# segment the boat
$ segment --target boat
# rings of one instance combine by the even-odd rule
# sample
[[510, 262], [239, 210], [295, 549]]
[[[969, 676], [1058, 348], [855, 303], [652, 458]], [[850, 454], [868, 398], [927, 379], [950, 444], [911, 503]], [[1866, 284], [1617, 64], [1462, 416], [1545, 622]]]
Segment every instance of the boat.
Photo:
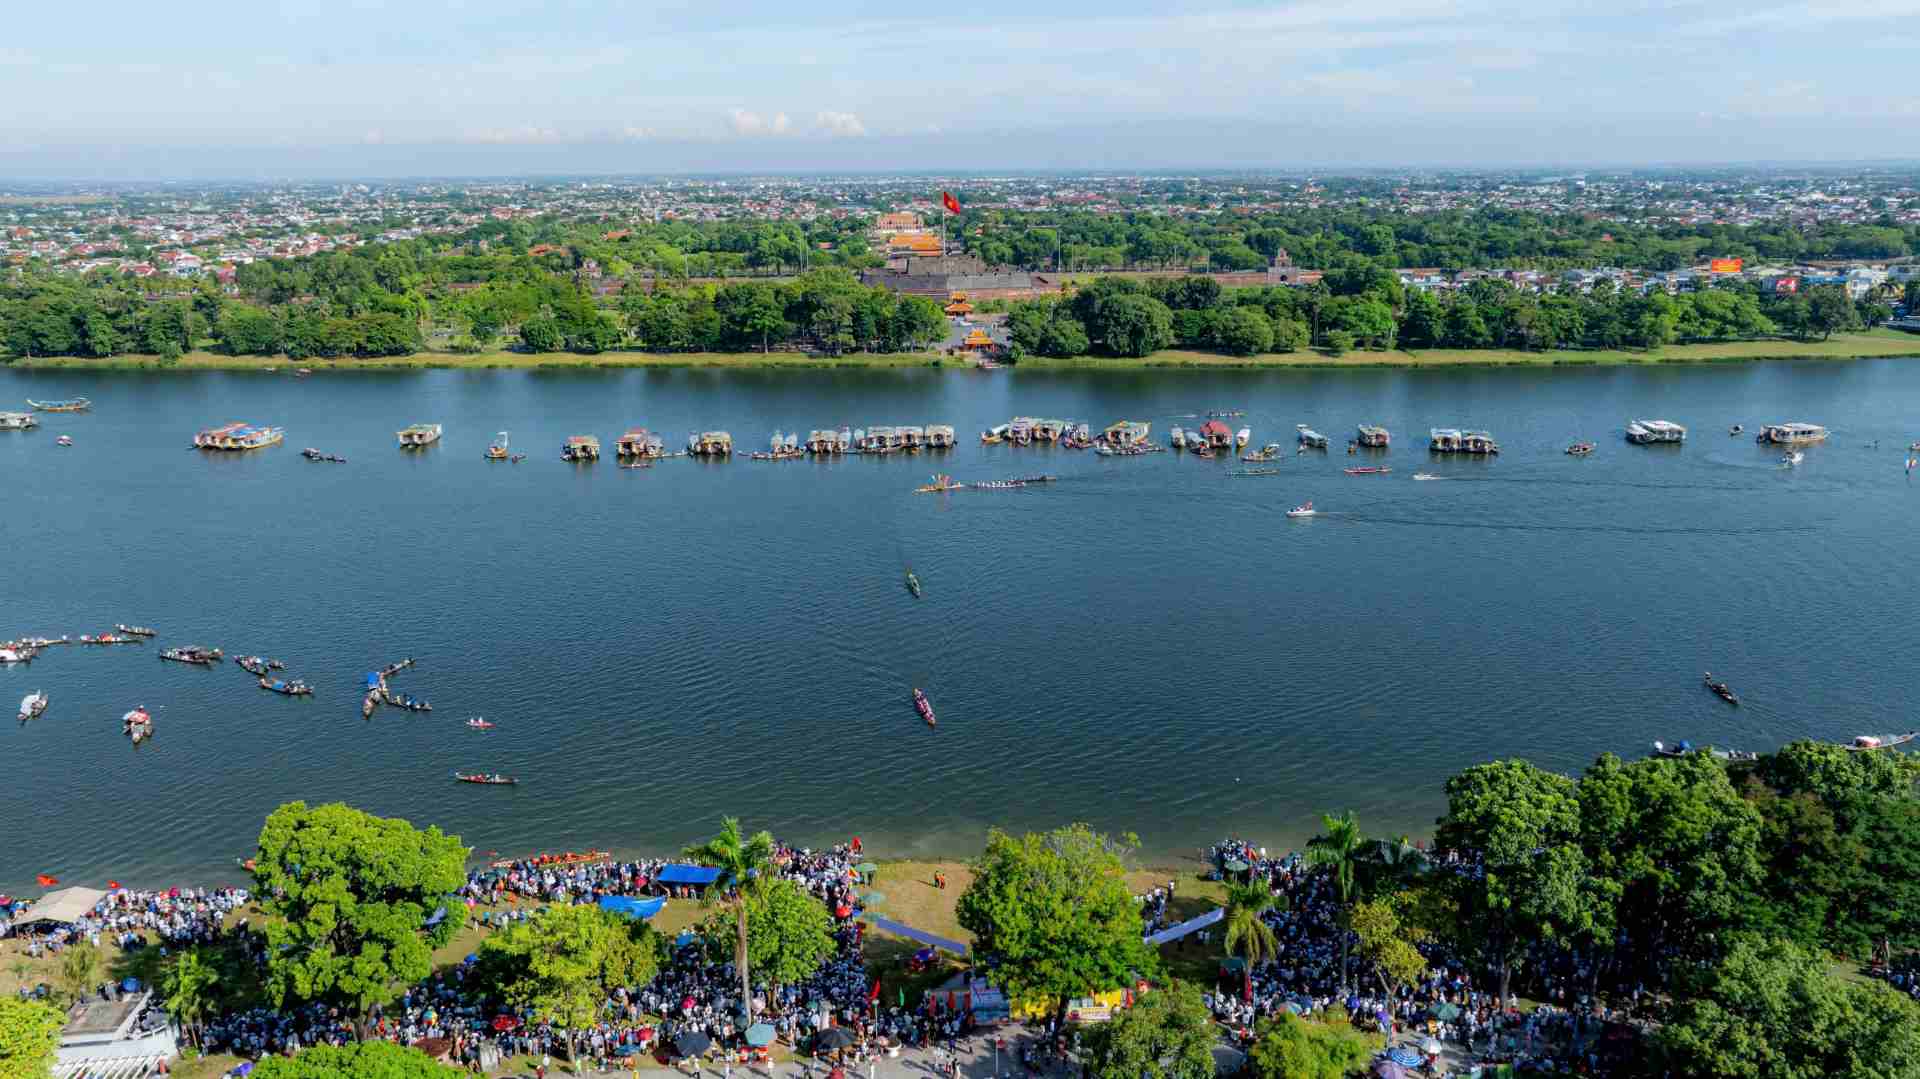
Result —
[[1357, 440], [1360, 445], [1372, 448], [1385, 448], [1390, 445], [1391, 437], [1390, 432], [1385, 427], [1371, 424], [1360, 424], [1357, 429]]
[[726, 457], [732, 455], [733, 447], [731, 435], [724, 431], [708, 431], [689, 436], [688, 452], [695, 456]]
[[936, 723], [935, 713], [927, 697], [918, 687], [912, 690], [913, 701], [916, 709], [921, 717], [929, 727], [934, 727]]
[[1177, 424], [1169, 427], [1170, 445], [1177, 450], [1186, 448], [1186, 436], [1183, 428]]
[[363, 719], [370, 718], [374, 710], [380, 702], [380, 691], [376, 688], [369, 690], [363, 699], [362, 710]]
[[193, 441], [194, 448], [234, 452], [264, 448], [280, 443], [284, 437], [284, 429], [276, 427], [264, 427], [238, 422], [234, 422], [198, 432]]
[[1441, 479], [1439, 475], [1422, 472], [1418, 472], [1413, 475], [1412, 479], [1419, 481], [1432, 481]]
[[1243, 426], [1235, 434], [1235, 447], [1238, 449], [1244, 449], [1251, 441], [1251, 428]]
[[268, 660], [258, 656], [241, 656], [235, 658], [236, 664], [249, 673], [258, 676], [264, 677], [271, 668]]
[[456, 771], [453, 776], [459, 782], [487, 785], [517, 785], [517, 780], [497, 773], [470, 773], [464, 774]]
[[1348, 475], [1388, 474], [1392, 471], [1391, 466], [1363, 466], [1359, 467], [1350, 467], [1343, 470]]
[[56, 444], [65, 447], [69, 447], [74, 444], [73, 439], [68, 435], [62, 434], [56, 438]]
[[385, 678], [398, 673], [413, 666], [418, 662], [415, 658], [411, 657], [392, 663], [381, 669], [378, 673], [379, 678], [384, 680]]
[[120, 624], [115, 624], [115, 630], [128, 635], [140, 637], [152, 637], [158, 634], [153, 628]]
[[345, 463], [346, 459], [344, 456], [327, 453], [317, 449], [309, 447], [300, 451], [303, 457], [312, 461], [320, 461], [336, 463]]
[[23, 697], [19, 707], [18, 719], [23, 722], [37, 718], [44, 713], [49, 703], [49, 696], [43, 691], [36, 691]]
[[1300, 446], [1309, 448], [1326, 449], [1329, 442], [1328, 438], [1304, 424], [1296, 424], [1297, 441]]
[[1803, 462], [1805, 458], [1804, 452], [1796, 450], [1780, 457], [1781, 464], [1785, 467], [1793, 467]]
[[1240, 459], [1245, 462], [1256, 462], [1277, 459], [1282, 454], [1282, 447], [1277, 443], [1267, 443], [1256, 453], [1242, 455]]
[[267, 689], [283, 695], [294, 696], [311, 696], [313, 691], [309, 685], [298, 679], [292, 680], [270, 679], [266, 677], [261, 677], [258, 682], [260, 688]]
[[[541, 854], [521, 859], [498, 859], [488, 863], [491, 869], [510, 869], [523, 862], [536, 867], [568, 866], [604, 862], [611, 860], [611, 852], [604, 850], [591, 850], [584, 852], [572, 852]], [[487, 851], [487, 857], [497, 856], [498, 851]]]
[[465, 721], [465, 725], [471, 729], [482, 730], [493, 729], [496, 725], [480, 717], [473, 717]]
[[600, 444], [597, 437], [589, 435], [577, 435], [567, 437], [560, 455], [563, 460], [579, 462], [588, 461], [597, 461], [600, 456]]
[[136, 744], [150, 736], [152, 731], [152, 717], [144, 708], [138, 706], [122, 715], [122, 731]]
[[1728, 432], [1730, 436], [1737, 436], [1743, 433], [1745, 429], [1743, 425], [1739, 424], [1735, 424], [1730, 427]]
[[[1670, 746], [1656, 739], [1652, 744], [1655, 755], [1670, 758], [1681, 758], [1703, 747], [1697, 747], [1684, 740]], [[1749, 750], [1722, 750], [1710, 747], [1704, 747], [1713, 758], [1726, 761], [1756, 761], [1759, 757], [1758, 752]]]
[[1596, 445], [1591, 442], [1578, 442], [1568, 446], [1565, 451], [1567, 455], [1580, 456], [1586, 456], [1594, 452]]
[[28, 663], [37, 655], [37, 649], [9, 647], [0, 647], [0, 664], [10, 665]]
[[916, 487], [916, 493], [932, 493], [955, 490], [962, 490], [966, 488], [967, 484], [955, 482], [950, 475], [942, 474], [932, 475], [930, 483]]
[[0, 412], [0, 430], [27, 430], [38, 426], [38, 421], [31, 413], [15, 412]]
[[510, 447], [509, 432], [502, 431], [497, 434], [496, 439], [492, 442], [484, 453], [485, 460], [504, 460], [510, 458]]
[[224, 655], [217, 649], [208, 650], [190, 646], [182, 648], [173, 648], [162, 650], [159, 654], [160, 659], [202, 666], [210, 666]]
[[994, 480], [978, 482], [970, 485], [973, 489], [986, 490], [998, 490], [1022, 488], [1028, 486], [1055, 482], [1057, 477], [1049, 475], [1040, 475], [1006, 480]]
[[1275, 467], [1258, 468], [1235, 470], [1229, 470], [1225, 475], [1232, 477], [1251, 477], [1281, 474], [1282, 469]]
[[1304, 504], [1286, 512], [1286, 517], [1299, 519], [1315, 517], [1319, 514], [1313, 507], [1313, 503], [1309, 501]]
[[384, 703], [407, 711], [424, 712], [432, 711], [432, 707], [429, 702], [403, 694], [396, 694], [389, 692], [384, 695]]
[[427, 424], [422, 423], [411, 425], [397, 432], [398, 445], [402, 448], [421, 448], [432, 445], [441, 439], [443, 428], [441, 424]]
[[30, 399], [26, 403], [32, 408], [38, 411], [49, 412], [74, 412], [87, 411], [92, 407], [89, 399], [82, 397], [70, 399], [41, 402]]
[[616, 456], [622, 458], [646, 459], [650, 460], [666, 456], [663, 438], [644, 427], [636, 427], [628, 429], [616, 442]]
[[113, 634], [83, 635], [76, 638], [76, 642], [81, 644], [106, 645], [141, 643], [140, 638], [129, 635], [121, 635], [117, 636]]
[[1625, 429], [1625, 437], [1628, 442], [1639, 445], [1680, 443], [1686, 440], [1687, 430], [1684, 426], [1665, 420], [1636, 420], [1629, 421]]
[[1704, 683], [1706, 687], [1728, 703], [1736, 705], [1740, 703], [1739, 698], [1725, 681], [1714, 681], [1711, 672], [1705, 672]]
[[1920, 736], [1920, 731], [1910, 731], [1903, 734], [1873, 735], [1860, 735], [1855, 737], [1852, 743], [1843, 747], [1850, 751], [1867, 751], [1893, 748], [1913, 741]]
[[910, 569], [905, 572], [905, 585], [912, 595], [916, 598], [920, 598], [922, 593], [920, 581]]
[[1238, 409], [1229, 409], [1225, 410], [1211, 410], [1207, 413], [1208, 418], [1237, 418], [1245, 415], [1245, 411]]
[[1435, 428], [1430, 430], [1430, 451], [1441, 453], [1461, 453], [1473, 455], [1494, 455], [1501, 451], [1489, 432], [1447, 428]]
[[1002, 424], [982, 432], [980, 440], [983, 445], [989, 445], [998, 444], [1005, 441], [1010, 425]]
[[1824, 441], [1830, 436], [1827, 429], [1818, 425], [1799, 422], [1783, 423], [1766, 425], [1756, 437], [1757, 442], [1787, 445], [1809, 445]]

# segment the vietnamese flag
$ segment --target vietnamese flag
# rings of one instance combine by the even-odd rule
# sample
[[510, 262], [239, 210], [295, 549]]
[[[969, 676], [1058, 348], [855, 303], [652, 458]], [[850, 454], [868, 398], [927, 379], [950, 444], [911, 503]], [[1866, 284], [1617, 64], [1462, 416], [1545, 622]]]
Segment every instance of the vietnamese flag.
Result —
[[942, 201], [947, 211], [954, 214], [958, 214], [962, 212], [961, 205], [957, 198], [947, 191], [941, 191]]
[[110, 880], [107, 887], [111, 890], [118, 890], [122, 888], [122, 885], [117, 881]]
[[58, 878], [47, 874], [37, 874], [36, 879], [39, 885], [43, 887], [50, 887], [59, 883]]

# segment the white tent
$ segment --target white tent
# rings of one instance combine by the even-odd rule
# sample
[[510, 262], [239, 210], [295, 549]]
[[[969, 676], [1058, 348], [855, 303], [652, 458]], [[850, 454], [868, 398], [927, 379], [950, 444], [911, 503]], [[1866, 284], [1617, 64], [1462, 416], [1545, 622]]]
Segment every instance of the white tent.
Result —
[[90, 913], [107, 894], [100, 890], [82, 887], [70, 887], [49, 893], [36, 902], [18, 922], [23, 925], [44, 921], [71, 923]]

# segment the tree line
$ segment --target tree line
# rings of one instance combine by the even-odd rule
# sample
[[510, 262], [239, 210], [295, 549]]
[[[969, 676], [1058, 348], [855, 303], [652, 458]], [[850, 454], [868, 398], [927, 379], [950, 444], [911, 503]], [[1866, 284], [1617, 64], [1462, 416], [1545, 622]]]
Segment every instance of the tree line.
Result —
[[1671, 343], [1738, 340], [1781, 336], [1808, 339], [1859, 328], [1891, 317], [1891, 306], [1873, 297], [1856, 303], [1838, 286], [1813, 286], [1796, 293], [1764, 293], [1755, 282], [1733, 281], [1691, 293], [1638, 292], [1601, 280], [1588, 291], [1544, 294], [1518, 288], [1504, 279], [1482, 278], [1459, 290], [1441, 294], [1405, 288], [1395, 273], [1373, 266], [1351, 262], [1312, 285], [1225, 289], [1212, 277], [1149, 278], [1097, 277], [1069, 295], [1013, 303], [1007, 313], [1015, 353], [1052, 357], [1091, 355], [1141, 357], [1171, 347], [1211, 350], [1241, 356], [1319, 347], [1338, 355], [1355, 348], [1558, 349], [1652, 348]]

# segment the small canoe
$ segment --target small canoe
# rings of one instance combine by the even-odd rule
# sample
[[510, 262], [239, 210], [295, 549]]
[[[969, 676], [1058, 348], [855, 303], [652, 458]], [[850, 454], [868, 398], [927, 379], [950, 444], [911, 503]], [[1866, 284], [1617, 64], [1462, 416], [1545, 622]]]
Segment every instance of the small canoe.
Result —
[[516, 785], [517, 781], [511, 777], [498, 774], [466, 774], [455, 772], [453, 777], [460, 782], [487, 785]]
[[926, 695], [920, 689], [916, 688], [912, 692], [914, 705], [918, 713], [929, 727], [936, 727], [936, 720], [934, 711]]

